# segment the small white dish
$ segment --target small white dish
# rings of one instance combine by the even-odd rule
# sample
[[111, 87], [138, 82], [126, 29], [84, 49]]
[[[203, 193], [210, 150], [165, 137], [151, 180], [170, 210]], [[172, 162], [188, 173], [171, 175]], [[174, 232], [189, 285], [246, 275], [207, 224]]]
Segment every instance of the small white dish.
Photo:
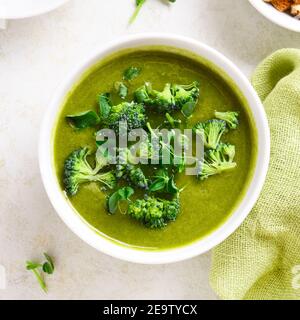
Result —
[[69, 0], [0, 0], [0, 27], [4, 28], [6, 25], [6, 20], [13, 19], [18, 19], [30, 17], [42, 14], [54, 10]]
[[[42, 126], [39, 147], [39, 163], [43, 182], [50, 201], [62, 219], [74, 233], [97, 250], [120, 259], [133, 262], [147, 264], [162, 264], [180, 261], [205, 253], [223, 241], [237, 229], [247, 216], [256, 202], [262, 189], [268, 169], [270, 150], [270, 136], [267, 118], [263, 107], [259, 98], [248, 80], [234, 64], [217, 51], [197, 41], [188, 38], [175, 35], [146, 34], [127, 36], [101, 48], [73, 71], [67, 78], [65, 82], [55, 94], [47, 112]], [[54, 167], [53, 158], [53, 132], [59, 111], [67, 94], [80, 79], [83, 73], [105, 57], [124, 49], [156, 45], [169, 46], [187, 50], [206, 59], [215, 65], [231, 78], [244, 96], [248, 103], [256, 126], [258, 138], [258, 155], [255, 171], [247, 192], [235, 211], [221, 227], [206, 237], [186, 246], [168, 250], [154, 251], [138, 250], [128, 246], [120, 245], [97, 233], [79, 216], [70, 205], [59, 186]]]
[[261, 13], [261, 14], [274, 23], [282, 27], [296, 32], [300, 32], [300, 20], [295, 18], [284, 12], [280, 12], [269, 3], [267, 3], [262, 0], [249, 0], [249, 1], [255, 9]]

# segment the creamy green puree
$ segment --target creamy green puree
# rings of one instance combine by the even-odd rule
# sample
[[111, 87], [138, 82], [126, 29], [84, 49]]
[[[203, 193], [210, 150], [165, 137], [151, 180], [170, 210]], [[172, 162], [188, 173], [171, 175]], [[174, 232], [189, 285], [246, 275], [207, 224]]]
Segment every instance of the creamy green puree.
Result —
[[[193, 123], [214, 118], [214, 111], [239, 111], [240, 124], [237, 130], [232, 130], [221, 139], [236, 146], [237, 169], [210, 178], [204, 181], [198, 181], [195, 176], [189, 177], [183, 175], [177, 182], [178, 186], [188, 185], [185, 191], [181, 193], [181, 212], [177, 220], [163, 229], [157, 230], [149, 229], [133, 219], [119, 212], [113, 215], [108, 215], [105, 206], [106, 193], [100, 191], [99, 184], [93, 183], [82, 185], [77, 195], [69, 199], [70, 203], [83, 218], [87, 222], [104, 236], [123, 244], [153, 250], [158, 250], [182, 246], [208, 235], [225, 222], [242, 199], [252, 175], [256, 160], [256, 129], [244, 98], [240, 94], [235, 86], [222, 72], [206, 61], [187, 52], [165, 47], [146, 47], [137, 49], [120, 52], [102, 61], [87, 72], [68, 95], [59, 115], [53, 137], [54, 163], [58, 180], [63, 191], [62, 181], [64, 161], [74, 149], [89, 146], [95, 150], [95, 129], [76, 131], [69, 126], [65, 119], [66, 115], [79, 113], [91, 109], [97, 110], [97, 94], [112, 91], [114, 82], [122, 80], [123, 71], [130, 66], [140, 67], [143, 71], [132, 83], [130, 93], [148, 81], [152, 82], [156, 89], [161, 90], [166, 82], [183, 84], [187, 84], [197, 80], [200, 84], [200, 98], [195, 112], [191, 121]], [[132, 100], [132, 95], [128, 95], [128, 101]], [[118, 102], [117, 96], [113, 96], [114, 101]]]

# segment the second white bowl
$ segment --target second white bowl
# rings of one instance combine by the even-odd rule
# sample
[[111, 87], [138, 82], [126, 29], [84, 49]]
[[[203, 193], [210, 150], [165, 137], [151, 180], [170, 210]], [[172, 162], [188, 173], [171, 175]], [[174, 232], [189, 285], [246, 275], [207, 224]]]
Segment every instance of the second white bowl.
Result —
[[278, 25], [285, 28], [296, 32], [300, 32], [300, 20], [293, 17], [286, 13], [282, 12], [279, 11], [270, 4], [265, 2], [262, 0], [249, 0], [253, 7], [269, 20]]

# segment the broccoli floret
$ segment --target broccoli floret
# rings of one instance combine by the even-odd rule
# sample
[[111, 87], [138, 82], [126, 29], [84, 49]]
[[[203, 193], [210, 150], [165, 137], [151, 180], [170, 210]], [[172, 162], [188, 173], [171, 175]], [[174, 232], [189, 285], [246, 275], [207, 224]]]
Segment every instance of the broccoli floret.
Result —
[[130, 164], [127, 168], [130, 181], [137, 187], [142, 188], [140, 189], [145, 189], [148, 187], [148, 183], [147, 179], [144, 174], [141, 168], [136, 168], [135, 166], [131, 165]]
[[205, 147], [209, 149], [216, 149], [219, 143], [222, 136], [226, 131], [226, 122], [222, 120], [218, 120], [214, 119], [201, 123], [201, 122], [196, 124], [193, 129], [194, 132], [201, 137]]
[[173, 111], [176, 107], [174, 98], [171, 91], [171, 84], [167, 83], [164, 88], [162, 92], [161, 92], [154, 90], [151, 91], [151, 95], [153, 96], [153, 100], [152, 104], [158, 107], [160, 111], [164, 112]]
[[128, 131], [135, 129], [142, 128], [145, 126], [147, 118], [145, 113], [145, 109], [143, 104], [132, 102], [131, 103], [127, 102], [122, 103], [111, 107], [110, 113], [104, 122], [109, 128], [114, 130], [117, 133], [119, 133], [119, 122], [127, 122]]
[[202, 180], [206, 179], [209, 177], [235, 168], [237, 164], [234, 162], [235, 152], [235, 146], [228, 144], [221, 143], [216, 150], [209, 150], [205, 153], [204, 160], [199, 177]]
[[164, 88], [162, 92], [152, 89], [152, 87], [150, 83], [146, 83], [145, 85], [135, 91], [134, 95], [135, 99], [138, 103], [142, 103], [148, 106], [158, 108], [156, 109], [160, 112], [171, 112], [175, 110], [176, 109], [175, 100], [172, 94], [171, 89], [171, 84], [167, 83]]
[[227, 143], [224, 143], [220, 144], [219, 148], [226, 158], [228, 162], [233, 162], [236, 153], [235, 148], [235, 146]]
[[235, 129], [238, 127], [239, 123], [238, 116], [239, 116], [238, 112], [229, 111], [227, 112], [219, 112], [215, 111], [215, 116], [217, 119], [224, 120], [227, 124], [227, 126], [231, 129]]
[[148, 106], [157, 108], [158, 111], [162, 113], [170, 112], [180, 110], [188, 103], [192, 103], [196, 104], [197, 100], [199, 96], [199, 82], [194, 82], [189, 85], [183, 85], [173, 84], [167, 83], [164, 88], [162, 92], [152, 89], [151, 83], [147, 83], [143, 86], [136, 90], [134, 94], [135, 100], [139, 103], [143, 103]]
[[168, 221], [175, 221], [180, 211], [180, 203], [178, 197], [176, 200], [170, 201], [164, 201], [164, 208], [165, 220]]
[[94, 170], [87, 160], [87, 156], [91, 154], [90, 150], [87, 148], [82, 148], [72, 152], [70, 156], [66, 159], [64, 167], [64, 184], [66, 193], [70, 196], [75, 195], [78, 191], [80, 184], [84, 183], [89, 182], [97, 181], [102, 183], [106, 186], [112, 189], [116, 186], [116, 180], [115, 176], [113, 172], [109, 172], [101, 174], [99, 172], [100, 168], [102, 168], [104, 164], [99, 162], [99, 160], [96, 160], [96, 166]]
[[148, 181], [142, 169], [131, 163], [134, 157], [131, 153], [129, 149], [121, 150], [120, 148], [118, 158], [117, 156], [116, 175], [117, 179], [126, 179], [132, 183], [135, 186], [142, 189], [147, 189], [148, 187]]
[[178, 84], [172, 85], [171, 89], [175, 100], [176, 107], [180, 109], [187, 103], [192, 102], [196, 103], [199, 96], [200, 91], [199, 88], [199, 83], [196, 81], [189, 85], [176, 85]]
[[153, 155], [154, 151], [153, 148], [153, 144], [148, 140], [146, 141], [141, 143], [138, 150], [138, 156], [142, 159], [151, 159]]
[[149, 93], [151, 90], [151, 84], [149, 83], [144, 83], [146, 84], [136, 90], [134, 93], [134, 98], [137, 103], [142, 103], [146, 105], [152, 105], [152, 100], [150, 97]]
[[142, 222], [146, 227], [154, 229], [159, 229], [165, 227], [169, 221], [175, 221], [180, 211], [180, 203], [178, 198], [171, 201], [167, 200], [160, 199], [152, 197], [147, 198], [142, 200], [137, 200], [129, 204], [128, 210], [128, 214], [133, 218], [137, 220]]
[[110, 166], [108, 165], [112, 164], [112, 158], [107, 149], [103, 149], [100, 145], [100, 147], [98, 147], [96, 154], [96, 166], [94, 170], [96, 172], [98, 172], [105, 167]]

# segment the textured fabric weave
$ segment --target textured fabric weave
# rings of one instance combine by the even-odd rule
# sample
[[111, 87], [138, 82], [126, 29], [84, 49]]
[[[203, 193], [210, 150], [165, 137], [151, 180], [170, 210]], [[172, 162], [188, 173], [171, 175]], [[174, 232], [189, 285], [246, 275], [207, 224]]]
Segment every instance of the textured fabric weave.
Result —
[[260, 64], [253, 75], [252, 82], [260, 97], [263, 102], [268, 118], [271, 131], [271, 162], [266, 182], [259, 200], [254, 208], [242, 226], [228, 239], [214, 250], [210, 278], [211, 286], [222, 299], [285, 299], [300, 300], [300, 50], [294, 49], [284, 49], [274, 53]]

